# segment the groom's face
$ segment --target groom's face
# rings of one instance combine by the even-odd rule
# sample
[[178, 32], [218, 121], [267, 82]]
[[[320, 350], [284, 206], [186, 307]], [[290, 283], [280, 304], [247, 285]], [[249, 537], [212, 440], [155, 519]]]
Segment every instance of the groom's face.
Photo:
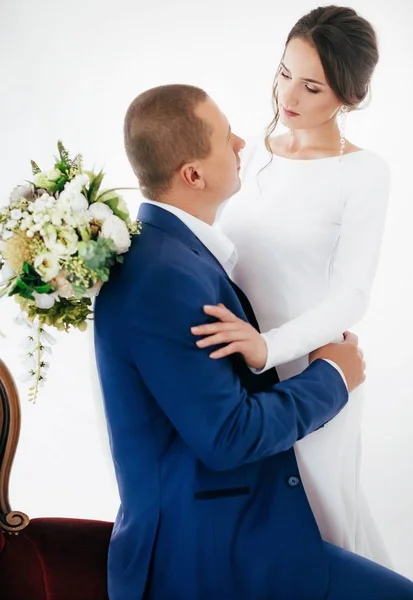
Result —
[[213, 101], [209, 99], [199, 104], [195, 112], [202, 119], [207, 122], [211, 129], [210, 140], [211, 151], [209, 156], [201, 161], [202, 165], [202, 173], [205, 184], [205, 188], [210, 194], [213, 199], [220, 203], [237, 193], [241, 186], [239, 173], [240, 167], [239, 151], [245, 146], [245, 141], [232, 132], [228, 120]]

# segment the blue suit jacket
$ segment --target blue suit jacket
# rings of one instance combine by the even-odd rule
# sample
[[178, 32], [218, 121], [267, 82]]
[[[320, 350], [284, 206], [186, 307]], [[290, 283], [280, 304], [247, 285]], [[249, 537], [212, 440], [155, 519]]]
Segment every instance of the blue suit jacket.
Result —
[[339, 372], [325, 361], [316, 361], [302, 374], [280, 384], [274, 369], [261, 376], [252, 374], [239, 354], [219, 361], [208, 358], [210, 350], [197, 348], [189, 327], [210, 320], [202, 311], [203, 305], [222, 303], [244, 320], [252, 308], [207, 249], [178, 218], [157, 206], [142, 204], [139, 214], [144, 230], [135, 238], [122, 266], [115, 268], [109, 282], [104, 285], [95, 305], [95, 345], [112, 450], [121, 500], [109, 550], [109, 592], [111, 600], [205, 600], [324, 599], [329, 576], [328, 560], [298, 472], [293, 444], [335, 416], [347, 402], [348, 393]]

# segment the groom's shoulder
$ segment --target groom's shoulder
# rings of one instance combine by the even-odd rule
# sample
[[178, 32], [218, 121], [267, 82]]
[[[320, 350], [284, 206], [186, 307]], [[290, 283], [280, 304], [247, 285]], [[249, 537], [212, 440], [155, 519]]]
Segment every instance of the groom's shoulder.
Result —
[[134, 260], [143, 263], [148, 267], [155, 268], [171, 268], [178, 263], [184, 262], [190, 265], [195, 261], [195, 256], [190, 247], [177, 238], [165, 231], [149, 224], [144, 224], [141, 233], [137, 236], [131, 249], [131, 256]]
[[132, 271], [148, 284], [147, 289], [152, 290], [157, 283], [157, 290], [172, 291], [179, 286], [202, 286], [204, 281], [208, 280], [208, 269], [203, 268], [199, 257], [191, 248], [177, 238], [158, 228], [145, 224], [141, 233], [134, 242], [125, 260], [125, 267], [128, 272]]

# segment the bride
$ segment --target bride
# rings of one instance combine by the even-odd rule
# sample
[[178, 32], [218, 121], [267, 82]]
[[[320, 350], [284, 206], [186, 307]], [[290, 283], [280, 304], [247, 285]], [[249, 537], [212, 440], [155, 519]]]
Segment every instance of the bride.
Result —
[[[315, 9], [300, 19], [289, 34], [282, 60], [276, 75], [273, 93], [275, 115], [264, 140], [245, 150], [243, 160], [243, 189], [226, 207], [220, 219], [220, 228], [236, 245], [240, 258], [231, 276], [251, 300], [268, 350], [266, 364], [260, 365], [264, 371], [275, 365], [281, 380], [296, 375], [308, 366], [308, 354], [318, 347], [335, 340], [362, 318], [367, 308], [382, 241], [389, 187], [389, 171], [385, 161], [372, 152], [358, 148], [345, 139], [341, 120], [367, 97], [371, 77], [378, 60], [377, 40], [373, 27], [350, 8], [331, 6]], [[364, 498], [360, 483], [360, 444], [363, 390], [352, 392], [348, 406], [332, 421], [296, 444], [295, 451], [308, 498], [322, 535], [325, 540], [388, 566], [390, 562]], [[246, 352], [246, 324], [234, 325], [234, 317], [223, 306], [204, 310], [221, 321], [203, 332], [209, 334], [200, 345], [228, 344], [212, 354], [215, 359], [240, 350], [251, 367], [252, 344]], [[279, 120], [291, 130], [289, 134], [274, 137], [273, 133]], [[243, 351], [234, 343], [244, 340]]]

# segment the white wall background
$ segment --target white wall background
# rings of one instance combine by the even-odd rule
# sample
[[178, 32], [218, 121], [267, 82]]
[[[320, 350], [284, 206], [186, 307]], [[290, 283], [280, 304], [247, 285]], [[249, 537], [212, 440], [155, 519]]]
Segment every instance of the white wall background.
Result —
[[[258, 134], [271, 116], [270, 99], [271, 85], [287, 33], [298, 18], [317, 4], [302, 0], [279, 3], [267, 0], [209, 0], [205, 5], [195, 0], [133, 0], [72, 0], [70, 4], [45, 0], [1, 0], [0, 9], [0, 204], [4, 204], [12, 187], [30, 175], [30, 158], [47, 168], [59, 137], [72, 152], [83, 152], [86, 164], [105, 167], [109, 185], [136, 185], [122, 148], [122, 121], [129, 102], [146, 87], [173, 82], [190, 83], [204, 87], [226, 112], [235, 131], [244, 136]], [[374, 80], [372, 105], [365, 111], [349, 117], [348, 132], [351, 141], [379, 152], [389, 161], [393, 175], [392, 195], [381, 262], [369, 315], [356, 331], [361, 334], [368, 362], [368, 393], [365, 414], [363, 480], [371, 506], [398, 570], [413, 579], [413, 488], [411, 472], [413, 453], [413, 307], [412, 162], [413, 125], [411, 112], [413, 60], [411, 40], [412, 3], [405, 0], [354, 0], [351, 5], [375, 24], [381, 41], [381, 61]], [[11, 484], [12, 506], [32, 516], [68, 516], [113, 520], [118, 500], [96, 379], [90, 333], [61, 335], [53, 357], [49, 381], [36, 405], [26, 402], [26, 388], [21, 386], [23, 423]], [[0, 346], [0, 354], [16, 376], [21, 368], [15, 354], [23, 331], [13, 326], [14, 302], [2, 301], [0, 324], [10, 335]], [[140, 201], [137, 193], [127, 198], [134, 213]]]

